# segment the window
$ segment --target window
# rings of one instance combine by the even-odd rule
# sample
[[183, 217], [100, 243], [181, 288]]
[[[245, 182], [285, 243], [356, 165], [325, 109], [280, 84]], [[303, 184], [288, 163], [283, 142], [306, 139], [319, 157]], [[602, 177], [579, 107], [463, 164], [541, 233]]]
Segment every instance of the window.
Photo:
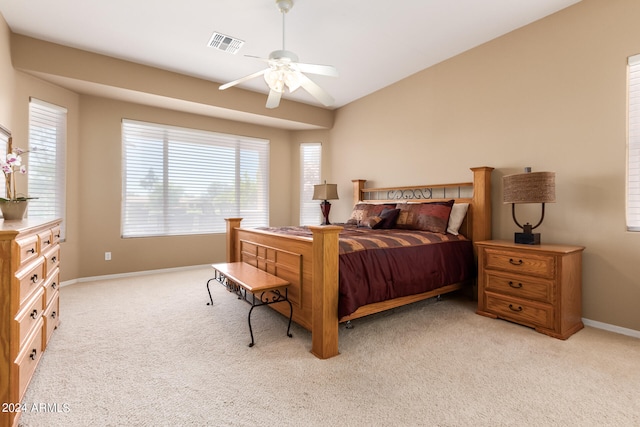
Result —
[[[6, 156], [6, 153], [8, 153], [9, 140], [11, 135], [9, 130], [4, 128], [5, 127], [0, 126], [0, 155]], [[0, 192], [0, 197], [6, 198], [7, 194], [7, 185], [1, 185]], [[6, 184], [6, 175], [4, 181]]]
[[182, 235], [226, 232], [225, 217], [244, 217], [243, 227], [267, 226], [269, 222], [269, 196], [268, 189], [269, 141], [265, 140], [127, 120], [122, 121], [123, 162], [122, 237]]
[[629, 100], [628, 111], [628, 136], [627, 159], [628, 163], [627, 168], [627, 204], [626, 208], [627, 228], [630, 231], [640, 231], [640, 55], [636, 55], [629, 58], [628, 83], [628, 96]]
[[[29, 202], [28, 218], [65, 218], [65, 199], [66, 180], [65, 173], [67, 113], [67, 109], [31, 97], [29, 105], [29, 143], [28, 166], [28, 195], [36, 198]], [[64, 220], [61, 236], [64, 238]]]
[[320, 179], [321, 175], [321, 149], [322, 147], [320, 143], [302, 143], [300, 146], [300, 225], [317, 225], [322, 222], [319, 201], [312, 199], [314, 192], [314, 185], [321, 183]]

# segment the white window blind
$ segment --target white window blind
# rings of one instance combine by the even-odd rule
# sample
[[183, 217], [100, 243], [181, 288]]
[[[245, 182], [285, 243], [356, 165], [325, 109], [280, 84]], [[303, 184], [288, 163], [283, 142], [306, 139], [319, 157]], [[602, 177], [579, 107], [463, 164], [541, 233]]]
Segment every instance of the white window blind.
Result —
[[[28, 196], [37, 198], [29, 201], [28, 218], [65, 218], [66, 184], [66, 151], [67, 109], [31, 97], [29, 105], [29, 152], [27, 158]], [[61, 236], [64, 238], [64, 220]]]
[[627, 202], [626, 207], [627, 229], [630, 231], [640, 231], [640, 55], [636, 55], [629, 58], [628, 62], [629, 66], [628, 75], [628, 97], [629, 101], [628, 110], [628, 147], [627, 158], [628, 162], [627, 171]]
[[[4, 128], [0, 127], [0, 155], [5, 156], [8, 152], [8, 144], [10, 132]], [[0, 185], [0, 197], [5, 198], [7, 197], [6, 185]], [[6, 184], [6, 175], [4, 181]]]
[[122, 125], [123, 158], [122, 237], [133, 237], [221, 233], [226, 231], [225, 217], [242, 217], [244, 227], [268, 226], [269, 221], [269, 144], [268, 140], [245, 137], [129, 120], [123, 120]]
[[300, 146], [300, 225], [318, 225], [322, 222], [320, 206], [320, 201], [312, 200], [314, 192], [314, 185], [320, 184], [321, 170], [321, 149], [322, 147], [320, 143], [302, 143]]

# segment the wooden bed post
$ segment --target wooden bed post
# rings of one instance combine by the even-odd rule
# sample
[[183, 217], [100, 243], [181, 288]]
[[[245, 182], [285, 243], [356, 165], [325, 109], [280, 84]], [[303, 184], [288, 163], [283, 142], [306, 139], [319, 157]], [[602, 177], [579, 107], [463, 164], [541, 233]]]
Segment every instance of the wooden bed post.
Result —
[[313, 285], [312, 298], [313, 302], [312, 327], [312, 346], [311, 353], [322, 360], [338, 355], [338, 297], [339, 293], [338, 280], [338, 259], [339, 249], [338, 236], [343, 227], [337, 226], [308, 226], [313, 234]]
[[240, 224], [243, 218], [225, 218], [226, 224], [226, 231], [227, 235], [226, 242], [226, 261], [227, 263], [240, 261], [237, 251], [236, 244], [237, 241], [236, 236], [236, 229], [240, 227]]
[[472, 241], [478, 241], [487, 240], [492, 238], [492, 219], [491, 184], [491, 172], [495, 169], [487, 166], [471, 168], [474, 175], [473, 210], [472, 214], [473, 216]]
[[353, 201], [354, 205], [358, 203], [358, 202], [362, 200], [362, 192], [364, 189], [365, 184], [366, 180], [358, 179], [356, 180], [352, 180], [353, 186]]

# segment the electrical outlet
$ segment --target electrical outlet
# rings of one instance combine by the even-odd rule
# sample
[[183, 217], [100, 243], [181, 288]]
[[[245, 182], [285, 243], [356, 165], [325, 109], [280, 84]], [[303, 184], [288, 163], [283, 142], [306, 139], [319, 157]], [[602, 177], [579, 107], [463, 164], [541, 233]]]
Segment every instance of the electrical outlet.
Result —
[[105, 252], [105, 261], [110, 261], [111, 259], [111, 252]]

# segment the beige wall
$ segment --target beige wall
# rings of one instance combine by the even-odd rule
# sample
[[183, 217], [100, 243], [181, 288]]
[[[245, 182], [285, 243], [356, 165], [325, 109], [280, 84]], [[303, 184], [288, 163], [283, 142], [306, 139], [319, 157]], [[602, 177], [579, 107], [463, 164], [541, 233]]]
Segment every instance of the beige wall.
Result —
[[[640, 233], [628, 233], [625, 228], [626, 111], [626, 58], [640, 52], [640, 2], [636, 0], [584, 0], [576, 5], [431, 68], [340, 109], [331, 132], [333, 181], [339, 183], [341, 200], [332, 209], [333, 218], [346, 218], [351, 208], [348, 199], [351, 178], [366, 178], [378, 185], [470, 181], [469, 166], [495, 166], [493, 190], [493, 216], [494, 238], [511, 239], [516, 228], [511, 218], [510, 205], [501, 204], [502, 175], [523, 171], [524, 166], [556, 172], [557, 203], [548, 205], [544, 222], [540, 228], [544, 242], [584, 245], [583, 313], [586, 318], [640, 331], [638, 304], [640, 300]], [[523, 210], [523, 221], [536, 222], [539, 209], [529, 215]]]
[[[584, 245], [583, 315], [588, 319], [640, 331], [637, 303], [640, 299], [640, 234], [625, 231], [626, 91], [626, 57], [640, 52], [640, 28], [634, 21], [640, 13], [638, 0], [585, 0], [574, 6], [412, 76], [336, 111], [332, 130], [289, 132], [87, 96], [76, 97], [61, 88], [49, 87], [53, 99], [67, 98], [75, 115], [79, 113], [77, 152], [69, 173], [77, 178], [77, 195], [69, 195], [78, 229], [70, 234], [65, 251], [78, 260], [62, 272], [68, 278], [205, 263], [222, 256], [223, 235], [123, 240], [119, 238], [120, 149], [119, 120], [126, 116], [141, 120], [161, 119], [177, 125], [192, 125], [223, 132], [235, 132], [272, 139], [272, 187], [271, 216], [273, 225], [297, 223], [298, 195], [298, 143], [317, 141], [323, 142], [323, 177], [339, 185], [340, 200], [333, 203], [332, 221], [346, 220], [351, 208], [351, 178], [366, 178], [376, 185], [449, 182], [472, 179], [468, 167], [485, 165], [494, 166], [494, 237], [511, 239], [515, 229], [508, 205], [501, 204], [502, 175], [521, 171], [524, 166], [557, 172], [557, 203], [548, 205], [544, 224], [540, 228], [544, 242]], [[0, 19], [0, 119], [19, 133], [24, 124], [23, 102], [11, 93], [17, 86], [22, 95], [45, 91], [46, 84], [13, 69], [9, 62], [9, 35], [5, 23]], [[53, 58], [41, 61], [24, 49], [17, 53], [21, 65], [44, 73]], [[122, 81], [124, 64], [115, 62], [120, 80], [112, 83], [128, 88], [149, 83], [139, 78], [144, 69], [135, 66], [136, 79]], [[78, 71], [67, 63], [53, 68], [65, 78]], [[537, 221], [538, 210], [521, 209], [521, 221]], [[83, 54], [64, 51], [65, 57], [80, 61]], [[237, 97], [226, 97], [206, 102], [234, 103]], [[107, 249], [114, 254], [110, 264], [102, 260]], [[30, 41], [20, 37], [15, 49]], [[36, 46], [46, 54], [50, 45]], [[184, 83], [197, 88], [201, 83], [190, 81]]]

